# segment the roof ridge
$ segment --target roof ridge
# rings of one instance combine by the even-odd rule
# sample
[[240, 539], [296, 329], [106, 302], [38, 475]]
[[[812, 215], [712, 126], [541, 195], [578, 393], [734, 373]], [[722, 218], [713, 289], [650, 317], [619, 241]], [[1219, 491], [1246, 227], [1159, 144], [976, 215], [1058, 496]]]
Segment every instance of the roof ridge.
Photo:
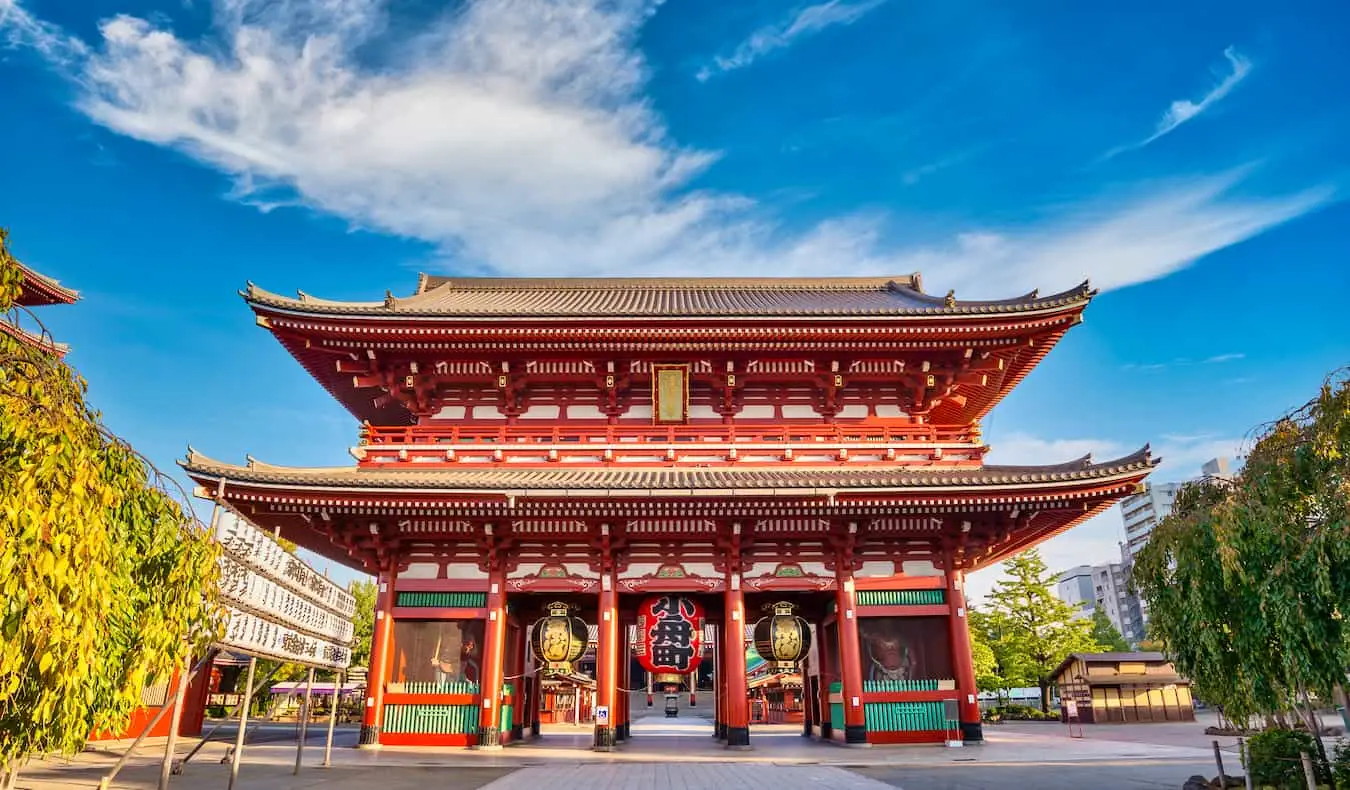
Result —
[[683, 277], [661, 276], [597, 277], [452, 277], [421, 274], [414, 297], [442, 289], [481, 291], [510, 290], [591, 290], [617, 288], [629, 288], [639, 290], [658, 290], [695, 287], [708, 290], [746, 290], [760, 288], [773, 291], [790, 290], [893, 290], [898, 287], [917, 291], [916, 282], [917, 274], [898, 276], [783, 277], [765, 276], [743, 277]]

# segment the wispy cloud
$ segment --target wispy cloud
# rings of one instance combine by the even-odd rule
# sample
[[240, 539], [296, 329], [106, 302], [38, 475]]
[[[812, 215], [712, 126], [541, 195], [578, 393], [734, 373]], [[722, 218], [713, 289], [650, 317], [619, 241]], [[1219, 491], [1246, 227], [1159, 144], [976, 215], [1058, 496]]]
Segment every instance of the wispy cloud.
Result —
[[93, 121], [119, 134], [181, 152], [233, 179], [229, 197], [267, 209], [296, 205], [343, 218], [356, 227], [423, 240], [440, 250], [446, 268], [527, 275], [714, 274], [729, 272], [794, 275], [924, 271], [932, 286], [969, 298], [1071, 286], [1087, 277], [1104, 290], [1152, 280], [1315, 209], [1336, 197], [1333, 188], [1318, 186], [1275, 195], [1253, 194], [1249, 169], [1142, 184], [1125, 194], [1104, 194], [1030, 225], [970, 226], [948, 237], [897, 244], [889, 239], [915, 237], [881, 212], [844, 214], [808, 227], [791, 226], [745, 194], [694, 189], [690, 181], [717, 161], [719, 153], [679, 145], [645, 94], [647, 67], [635, 41], [652, 8], [642, 0], [577, 0], [562, 14], [551, 0], [474, 0], [427, 23], [413, 39], [390, 41], [384, 0], [216, 0], [211, 38], [188, 40], [147, 20], [121, 15], [101, 23], [101, 41], [92, 47], [28, 15], [12, 0], [0, 0], [7, 12], [0, 34], [27, 40], [59, 65], [75, 86], [77, 107]]
[[788, 47], [798, 39], [815, 34], [832, 26], [851, 24], [886, 1], [884, 0], [865, 0], [850, 3], [843, 0], [830, 0], [830, 2], [809, 6], [794, 13], [784, 20], [758, 29], [736, 47], [730, 55], [714, 57], [711, 63], [701, 68], [695, 76], [700, 81], [705, 81], [718, 74], [747, 66], [768, 53]]
[[1229, 94], [1251, 72], [1252, 64], [1231, 45], [1222, 52], [1226, 62], [1225, 68], [1213, 70], [1215, 82], [1206, 94], [1198, 101], [1180, 99], [1173, 101], [1158, 121], [1154, 132], [1141, 141], [1112, 149], [1103, 157], [1108, 159], [1122, 153], [1144, 147], [1168, 134], [1199, 115]]
[[0, 0], [0, 44], [10, 47], [29, 47], [39, 52], [42, 56], [55, 63], [64, 63], [75, 57], [85, 54], [87, 50], [82, 42], [66, 35], [56, 26], [37, 19], [18, 4], [17, 0]]
[[1141, 363], [1129, 363], [1121, 367], [1125, 370], [1155, 371], [1178, 367], [1183, 367], [1224, 363], [1245, 359], [1245, 353], [1224, 353], [1199, 359], [1177, 358], [1167, 362]]

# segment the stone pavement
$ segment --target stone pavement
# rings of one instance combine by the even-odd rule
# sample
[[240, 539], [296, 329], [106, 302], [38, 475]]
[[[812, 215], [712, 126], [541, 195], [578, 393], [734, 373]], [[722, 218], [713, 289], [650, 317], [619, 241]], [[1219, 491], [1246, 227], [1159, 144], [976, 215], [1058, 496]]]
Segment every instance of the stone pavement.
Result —
[[596, 764], [524, 768], [484, 786], [483, 790], [736, 790], [740, 788], [772, 787], [776, 790], [893, 790], [893, 786], [836, 767], [807, 765], [750, 764], [743, 763], [705, 763], [683, 764], [659, 763], [624, 764]]
[[[322, 758], [322, 732], [311, 732], [300, 777], [290, 776], [296, 753], [292, 726], [270, 725], [261, 742], [248, 745], [241, 770], [240, 790], [296, 790], [320, 785], [337, 790], [423, 790], [472, 790], [486, 785], [496, 790], [524, 787], [554, 790], [597, 787], [665, 788], [722, 787], [751, 775], [779, 790], [796, 787], [877, 788], [887, 786], [915, 790], [941, 790], [1018, 784], [1029, 789], [1088, 786], [1155, 787], [1175, 786], [1192, 773], [1212, 773], [1211, 739], [1203, 734], [1204, 723], [1137, 725], [1127, 728], [1085, 727], [1083, 739], [1070, 739], [1061, 724], [1011, 723], [988, 728], [986, 745], [952, 749], [933, 746], [854, 748], [802, 738], [798, 725], [754, 726], [751, 751], [730, 753], [711, 737], [711, 723], [688, 712], [675, 720], [654, 715], [634, 720], [632, 740], [611, 753], [590, 752], [590, 727], [548, 726], [542, 739], [497, 750], [387, 748], [377, 751], [355, 750], [356, 729], [340, 728], [330, 769], [316, 767]], [[55, 760], [31, 764], [21, 775], [20, 786], [32, 790], [97, 786], [97, 779], [121, 752], [102, 750], [83, 753], [72, 761]], [[227, 744], [212, 741], [173, 783], [174, 788], [225, 787], [228, 768], [219, 763]], [[144, 746], [117, 780], [116, 787], [154, 788], [163, 741]], [[217, 737], [232, 741], [232, 731], [224, 726]], [[195, 743], [188, 739], [180, 745], [180, 756]]]

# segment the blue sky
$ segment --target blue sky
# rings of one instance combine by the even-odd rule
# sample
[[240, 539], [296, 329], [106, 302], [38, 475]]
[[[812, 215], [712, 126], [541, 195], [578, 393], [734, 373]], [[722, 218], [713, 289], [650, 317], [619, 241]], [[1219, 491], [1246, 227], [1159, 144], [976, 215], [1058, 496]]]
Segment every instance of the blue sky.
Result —
[[[356, 426], [253, 320], [236, 293], [249, 280], [276, 291], [362, 299], [411, 291], [417, 271], [544, 274], [883, 274], [922, 270], [928, 291], [980, 298], [1065, 289], [1088, 277], [1104, 290], [1081, 325], [985, 423], [995, 462], [1042, 463], [1127, 452], [1148, 441], [1167, 459], [1158, 479], [1186, 478], [1211, 456], [1236, 454], [1249, 429], [1308, 398], [1328, 371], [1350, 360], [1343, 300], [1350, 291], [1345, 193], [1350, 172], [1350, 60], [1338, 35], [1350, 22], [1345, 4], [995, 2], [863, 0], [818, 3], [487, 0], [454, 5], [421, 0], [0, 0], [0, 73], [5, 121], [0, 127], [0, 217], [20, 258], [83, 292], [80, 305], [43, 311], [112, 426], [165, 469], [191, 444], [216, 458], [295, 464], [347, 464]], [[1120, 518], [1112, 512], [1045, 546], [1052, 568], [1115, 558]]]

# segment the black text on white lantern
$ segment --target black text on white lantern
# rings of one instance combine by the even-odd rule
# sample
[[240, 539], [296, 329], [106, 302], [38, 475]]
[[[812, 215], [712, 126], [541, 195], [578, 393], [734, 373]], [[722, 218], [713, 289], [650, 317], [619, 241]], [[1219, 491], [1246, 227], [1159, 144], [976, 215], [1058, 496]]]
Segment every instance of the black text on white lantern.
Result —
[[580, 617], [571, 615], [569, 605], [556, 602], [548, 606], [549, 615], [537, 621], [534, 626], [530, 641], [532, 652], [539, 665], [544, 669], [563, 672], [571, 672], [574, 663], [584, 655], [588, 645], [588, 626]]
[[774, 664], [779, 668], [789, 669], [794, 667], [809, 653], [811, 634], [809, 625], [805, 619], [794, 614], [795, 604], [779, 602], [773, 605], [774, 614], [760, 619], [755, 625], [753, 633], [755, 650], [765, 660]]

